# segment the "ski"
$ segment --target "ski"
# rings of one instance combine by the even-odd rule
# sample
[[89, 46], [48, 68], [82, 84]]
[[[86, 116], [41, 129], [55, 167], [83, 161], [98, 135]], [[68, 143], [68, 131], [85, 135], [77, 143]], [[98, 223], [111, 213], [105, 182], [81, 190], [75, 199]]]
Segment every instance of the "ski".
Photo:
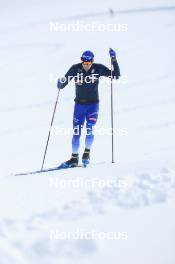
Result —
[[101, 165], [107, 163], [105, 162], [99, 162], [95, 163], [92, 163], [85, 166], [84, 164], [80, 164], [74, 167], [66, 167], [68, 168], [62, 167], [62, 163], [60, 166], [48, 168], [47, 169], [32, 171], [28, 172], [24, 172], [15, 174], [12, 175], [17, 176], [33, 175], [37, 174], [50, 172], [55, 171], [64, 170], [78, 168], [85, 168], [97, 165]]
[[[61, 170], [66, 169], [71, 169], [69, 168], [58, 167], [60, 166], [56, 167], [53, 167], [41, 170], [32, 171], [28, 172], [24, 172], [15, 174], [14, 176], [19, 176], [28, 175], [37, 174], [44, 173], [48, 172]], [[74, 168], [84, 168], [84, 167], [83, 165], [79, 165], [75, 167], [71, 167]]]

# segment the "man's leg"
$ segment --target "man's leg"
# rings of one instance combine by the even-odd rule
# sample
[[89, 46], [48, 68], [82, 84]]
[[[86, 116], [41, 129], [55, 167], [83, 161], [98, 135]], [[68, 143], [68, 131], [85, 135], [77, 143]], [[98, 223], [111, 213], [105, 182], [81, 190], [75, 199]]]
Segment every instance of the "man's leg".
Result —
[[90, 150], [94, 140], [94, 136], [93, 129], [98, 119], [99, 107], [99, 103], [95, 103], [97, 104], [93, 104], [89, 106], [86, 114], [86, 122], [87, 120], [86, 127], [86, 132], [87, 130], [86, 135], [85, 144], [85, 148]]
[[74, 132], [72, 140], [72, 155], [70, 159], [63, 163], [61, 165], [62, 168], [70, 168], [75, 167], [77, 166], [79, 161], [79, 157], [78, 153], [80, 142], [81, 130], [83, 126], [85, 120], [86, 112], [83, 106], [84, 105], [77, 104], [76, 103], [74, 107], [73, 122], [73, 126]]
[[81, 131], [85, 121], [86, 114], [85, 110], [86, 110], [84, 105], [77, 104], [76, 103], [74, 107], [73, 122], [73, 129], [74, 131], [72, 141], [72, 153], [74, 154], [78, 154], [79, 149], [80, 145], [80, 141]]

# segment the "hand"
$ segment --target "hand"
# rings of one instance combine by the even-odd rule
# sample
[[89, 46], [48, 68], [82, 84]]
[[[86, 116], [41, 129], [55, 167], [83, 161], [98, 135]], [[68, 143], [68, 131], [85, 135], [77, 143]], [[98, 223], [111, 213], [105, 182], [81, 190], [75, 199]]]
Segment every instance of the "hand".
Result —
[[116, 52], [111, 48], [110, 47], [109, 52], [111, 59], [116, 58]]
[[63, 84], [61, 79], [58, 79], [57, 84], [57, 88], [59, 89], [63, 89]]

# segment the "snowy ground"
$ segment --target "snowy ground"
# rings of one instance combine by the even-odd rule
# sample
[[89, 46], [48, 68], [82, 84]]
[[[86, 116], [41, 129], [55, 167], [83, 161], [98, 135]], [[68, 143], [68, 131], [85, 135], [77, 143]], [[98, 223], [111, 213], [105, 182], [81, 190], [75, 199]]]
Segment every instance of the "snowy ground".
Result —
[[[175, 222], [174, 206], [175, 194], [175, 166], [174, 162], [175, 150], [174, 136], [175, 132], [175, 94], [174, 53], [175, 1], [151, 0], [143, 2], [126, 0], [119, 3], [113, 0], [105, 2], [88, 0], [88, 4], [81, 1], [74, 1], [75, 5], [68, 9], [69, 1], [31, 1], [27, 3], [9, 0], [1, 4], [0, 15], [0, 74], [0, 118], [1, 122], [0, 139], [0, 264], [30, 264], [104, 263], [137, 264], [175, 264], [174, 246]], [[111, 164], [111, 138], [108, 134], [96, 137], [92, 153], [92, 163], [99, 163], [86, 169], [79, 168], [67, 171], [62, 171], [22, 177], [14, 177], [11, 173], [40, 169], [51, 117], [57, 93], [55, 82], [58, 76], [62, 76], [72, 64], [78, 62], [82, 51], [90, 48], [96, 55], [96, 61], [109, 65], [108, 47], [116, 49], [123, 79], [114, 83], [115, 125], [116, 129], [125, 129], [126, 135], [115, 135], [115, 164]], [[73, 23], [78, 20], [84, 23], [119, 23], [128, 25], [128, 31], [117, 33], [105, 32], [71, 32], [67, 33], [49, 32], [49, 22]], [[75, 84], [71, 83], [61, 94], [53, 128], [71, 128]], [[52, 134], [45, 166], [52, 167], [69, 158], [71, 151], [71, 135], [59, 136]], [[101, 108], [98, 128], [108, 128], [110, 124], [110, 82], [102, 80], [100, 87]], [[55, 232], [78, 232], [84, 235], [87, 232], [106, 235], [110, 232], [118, 234], [116, 239], [103, 238], [93, 239], [56, 239]], [[113, 17], [108, 13], [110, 7], [116, 12]], [[82, 139], [82, 151], [84, 147]]]

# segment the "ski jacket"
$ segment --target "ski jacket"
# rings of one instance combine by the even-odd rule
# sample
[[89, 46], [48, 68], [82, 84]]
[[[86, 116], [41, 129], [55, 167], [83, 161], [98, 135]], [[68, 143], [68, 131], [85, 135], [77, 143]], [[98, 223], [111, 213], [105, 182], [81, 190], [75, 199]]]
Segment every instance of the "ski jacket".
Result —
[[[64, 80], [64, 82], [62, 82], [62, 88], [64, 88], [69, 82], [71, 80], [74, 78], [76, 89], [76, 93], [75, 102], [77, 103], [84, 104], [88, 104], [95, 103], [99, 102], [99, 93], [98, 89], [99, 83], [99, 78], [103, 76], [111, 78], [111, 70], [102, 64], [94, 63], [92, 64], [91, 68], [87, 71], [86, 72], [83, 68], [82, 63], [78, 63], [73, 65], [72, 66], [65, 75]], [[118, 63], [116, 59], [112, 60], [113, 65], [112, 78], [118, 79], [120, 76], [120, 71]]]

